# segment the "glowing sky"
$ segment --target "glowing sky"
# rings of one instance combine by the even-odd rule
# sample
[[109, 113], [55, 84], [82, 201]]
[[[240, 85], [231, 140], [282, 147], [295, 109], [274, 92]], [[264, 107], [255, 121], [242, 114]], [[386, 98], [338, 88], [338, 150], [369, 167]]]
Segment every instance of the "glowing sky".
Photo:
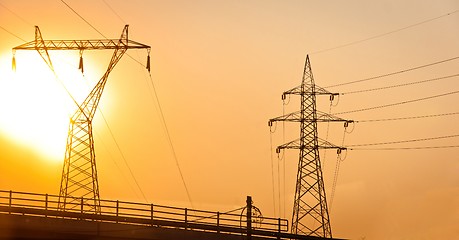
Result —
[[[246, 195], [251, 195], [256, 206], [267, 216], [291, 218], [298, 155], [296, 151], [287, 151], [283, 160], [270, 150], [285, 142], [298, 138], [298, 124], [278, 124], [275, 133], [270, 134], [267, 120], [299, 109], [299, 102], [293, 97], [283, 111], [281, 93], [300, 84], [305, 56], [309, 53], [316, 84], [325, 87], [416, 67], [459, 56], [459, 2], [452, 0], [312, 1], [308, 0], [288, 1], [255, 0], [241, 1], [219, 1], [66, 0], [68, 4], [99, 31], [109, 38], [118, 38], [125, 24], [130, 24], [129, 38], [151, 46], [152, 75], [175, 152], [192, 200], [188, 200], [161, 118], [147, 71], [135, 61], [146, 62], [146, 51], [129, 50], [111, 74], [100, 104], [102, 111], [97, 113], [94, 122], [101, 198], [145, 202], [130, 173], [127, 163], [148, 201], [153, 203], [220, 211], [231, 210], [244, 205]], [[34, 39], [34, 25], [38, 25], [45, 39], [99, 39], [104, 38], [60, 1], [0, 0], [0, 189], [58, 194], [68, 119], [72, 109], [68, 98], [36, 51], [16, 52], [17, 72], [11, 73], [11, 48]], [[354, 239], [450, 239], [459, 236], [459, 148], [438, 148], [411, 150], [399, 149], [459, 145], [458, 137], [401, 144], [353, 147], [341, 163], [330, 215], [334, 237]], [[457, 135], [459, 115], [393, 121], [365, 122], [361, 120], [409, 117], [458, 112], [458, 93], [396, 106], [343, 114], [339, 117], [360, 121], [344, 138], [345, 146]], [[370, 81], [328, 88], [328, 90], [344, 93], [330, 112], [337, 113], [429, 97], [459, 90], [458, 76], [424, 83], [360, 93], [349, 92], [397, 85], [458, 74], [458, 59], [444, 63]], [[84, 52], [85, 78], [78, 73], [78, 53], [51, 53], [61, 80], [81, 98], [106, 69], [111, 51], [89, 52]], [[329, 202], [336, 168], [336, 152], [331, 150], [322, 153], [325, 181]], [[319, 135], [338, 145], [343, 143], [343, 123], [319, 125]], [[325, 112], [330, 110], [328, 98], [318, 98], [318, 108]], [[397, 148], [393, 150], [358, 150], [362, 148]]]

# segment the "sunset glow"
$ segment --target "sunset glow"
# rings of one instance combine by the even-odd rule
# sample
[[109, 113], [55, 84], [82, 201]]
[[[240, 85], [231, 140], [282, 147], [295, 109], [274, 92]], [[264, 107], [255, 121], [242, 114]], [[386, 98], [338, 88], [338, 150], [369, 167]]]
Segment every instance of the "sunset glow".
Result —
[[276, 147], [299, 137], [299, 126], [294, 122], [278, 123], [270, 129], [267, 123], [269, 119], [300, 110], [300, 102], [296, 95], [281, 101], [282, 93], [301, 84], [305, 58], [308, 53], [316, 85], [338, 94], [331, 104], [328, 97], [317, 96], [317, 110], [356, 122], [345, 130], [342, 123], [318, 123], [318, 134], [323, 140], [349, 148], [338, 157], [335, 150], [320, 150], [324, 178], [333, 236], [345, 239], [453, 239], [458, 236], [459, 208], [459, 127], [459, 109], [456, 103], [459, 97], [459, 2], [454, 0], [365, 1], [361, 0], [335, 2], [254, 0], [241, 1], [177, 0], [171, 1], [109, 0], [85, 1], [69, 0], [61, 1], [1, 0], [0, 5], [0, 190], [25, 191], [58, 194], [70, 118], [77, 108], [74, 101], [81, 103], [106, 71], [114, 50], [83, 51], [84, 73], [78, 70], [80, 51], [50, 51], [57, 78], [35, 50], [15, 51], [16, 72], [12, 71], [12, 48], [33, 40], [35, 26], [39, 27], [45, 40], [118, 39], [125, 25], [129, 25], [129, 39], [151, 46], [151, 71], [146, 70], [147, 54], [146, 49], [129, 49], [110, 74], [93, 121], [94, 139], [101, 198], [123, 200], [219, 211], [231, 210], [245, 205], [245, 199], [249, 194], [265, 216], [291, 219], [299, 152], [290, 149], [277, 155]]
[[[70, 117], [77, 108], [74, 100], [81, 103], [90, 91], [90, 85], [95, 81], [89, 81], [74, 64], [69, 64], [73, 57], [71, 54], [52, 54], [53, 64], [56, 70], [57, 78], [48, 67], [36, 51], [15, 53], [17, 70], [4, 69], [8, 74], [8, 78], [1, 82], [1, 101], [9, 103], [4, 105], [2, 110], [9, 113], [0, 119], [0, 125], [3, 132], [19, 143], [28, 146], [41, 154], [50, 161], [63, 161]], [[10, 56], [5, 54], [2, 59], [4, 63]]]

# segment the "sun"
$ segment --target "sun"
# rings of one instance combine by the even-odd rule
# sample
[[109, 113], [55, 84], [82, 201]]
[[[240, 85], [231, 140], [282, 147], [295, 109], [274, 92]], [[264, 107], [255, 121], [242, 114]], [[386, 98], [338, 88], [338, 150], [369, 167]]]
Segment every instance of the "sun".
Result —
[[70, 116], [76, 110], [76, 105], [72, 98], [78, 102], [82, 101], [89, 90], [87, 81], [78, 69], [78, 65], [69, 63], [69, 59], [75, 59], [67, 54], [52, 54], [51, 58], [58, 77], [56, 77], [37, 52], [27, 51], [23, 52], [16, 52], [16, 63], [17, 67], [15, 73], [11, 69], [11, 54], [3, 54], [0, 59], [0, 109], [2, 113], [0, 120], [0, 133], [7, 135], [12, 140], [27, 146], [41, 153], [45, 158], [55, 162], [63, 162]]

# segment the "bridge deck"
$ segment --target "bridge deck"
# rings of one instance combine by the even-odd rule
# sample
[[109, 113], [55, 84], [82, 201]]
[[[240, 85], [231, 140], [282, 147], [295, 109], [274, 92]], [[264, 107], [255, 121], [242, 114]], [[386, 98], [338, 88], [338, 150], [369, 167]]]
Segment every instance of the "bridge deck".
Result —
[[[213, 240], [220, 239], [234, 240], [247, 239], [248, 231], [253, 239], [320, 239], [320, 238], [288, 233], [288, 221], [284, 219], [262, 217], [252, 219], [252, 229], [246, 229], [246, 217], [240, 214], [215, 212], [130, 202], [106, 200], [101, 200], [101, 213], [85, 212], [85, 206], [76, 204], [70, 209], [62, 210], [58, 209], [58, 196], [54, 195], [7, 191], [0, 191], [0, 238], [29, 239], [37, 238], [58, 239], [114, 239], [192, 239]], [[85, 199], [77, 202], [85, 203]]]

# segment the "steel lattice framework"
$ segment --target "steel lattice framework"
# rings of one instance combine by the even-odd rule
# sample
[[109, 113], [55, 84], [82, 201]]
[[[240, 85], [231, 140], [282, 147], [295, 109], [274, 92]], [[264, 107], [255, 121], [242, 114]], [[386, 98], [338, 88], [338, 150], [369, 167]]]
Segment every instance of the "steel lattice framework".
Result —
[[295, 234], [303, 234], [311, 236], [328, 237], [332, 237], [324, 184], [319, 153], [319, 149], [335, 149], [342, 150], [344, 149], [318, 137], [317, 122], [350, 122], [323, 112], [317, 111], [316, 106], [316, 95], [329, 95], [331, 99], [338, 94], [329, 92], [322, 88], [315, 85], [310, 63], [308, 55], [305, 62], [302, 81], [301, 85], [285, 92], [281, 95], [283, 100], [288, 95], [300, 95], [301, 99], [301, 107], [300, 111], [288, 114], [275, 118], [269, 120], [269, 127], [273, 122], [280, 121], [300, 122], [300, 138], [277, 147], [276, 151], [279, 152], [283, 149], [299, 149], [299, 159], [293, 211], [291, 231]]
[[[62, 210], [69, 210], [77, 208], [82, 212], [87, 212], [100, 213], [100, 201], [93, 134], [92, 121], [99, 103], [110, 73], [128, 49], [147, 49], [149, 55], [151, 47], [128, 39], [128, 25], [126, 25], [119, 39], [87, 40], [44, 40], [38, 27], [35, 27], [35, 40], [13, 48], [13, 55], [16, 50], [37, 50], [51, 70], [56, 74], [48, 51], [53, 50], [79, 50], [81, 55], [84, 50], [98, 50], [113, 49], [114, 51], [107, 69], [105, 73], [98, 82], [86, 98], [81, 104], [75, 103], [78, 108], [70, 119], [65, 156], [60, 187], [58, 208]], [[149, 62], [149, 56], [148, 54], [147, 65], [147, 69], [150, 70]], [[80, 57], [80, 68], [82, 71], [82, 59]], [[13, 56], [13, 66], [15, 63], [14, 54]]]

